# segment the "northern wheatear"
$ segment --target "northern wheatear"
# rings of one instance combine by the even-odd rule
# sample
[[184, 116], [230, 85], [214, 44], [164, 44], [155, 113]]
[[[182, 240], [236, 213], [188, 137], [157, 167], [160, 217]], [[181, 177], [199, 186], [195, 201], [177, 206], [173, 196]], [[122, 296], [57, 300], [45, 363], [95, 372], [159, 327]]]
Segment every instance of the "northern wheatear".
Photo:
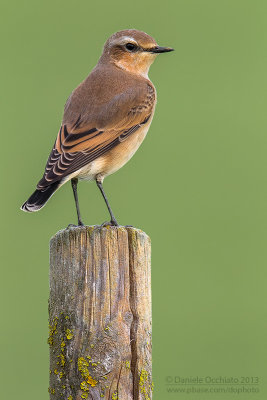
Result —
[[156, 89], [148, 77], [148, 71], [157, 54], [172, 51], [170, 47], [160, 47], [152, 37], [143, 32], [131, 29], [117, 32], [108, 39], [104, 46], [103, 52], [96, 66], [86, 79], [72, 92], [65, 105], [63, 119], [56, 141], [48, 159], [43, 177], [39, 182], [35, 191], [21, 207], [23, 211], [31, 212], [40, 210], [57, 189], [69, 180], [71, 180], [75, 201], [79, 225], [83, 225], [80, 214], [77, 191], [78, 179], [84, 180], [95, 180], [102, 194], [108, 208], [111, 218], [111, 224], [118, 225], [110, 207], [102, 185], [105, 177], [115, 172], [125, 164], [138, 149], [145, 137], [152, 120], [156, 103]]

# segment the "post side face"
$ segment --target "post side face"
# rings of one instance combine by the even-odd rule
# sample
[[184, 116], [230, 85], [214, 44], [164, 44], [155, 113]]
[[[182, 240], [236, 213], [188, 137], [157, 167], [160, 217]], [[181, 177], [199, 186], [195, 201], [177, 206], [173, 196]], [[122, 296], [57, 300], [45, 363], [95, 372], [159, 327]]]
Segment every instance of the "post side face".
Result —
[[[51, 240], [50, 257], [49, 339], [50, 353], [50, 399], [124, 399], [142, 399], [145, 394], [151, 398], [148, 385], [151, 385], [151, 309], [150, 268], [150, 241], [148, 237], [141, 238], [141, 231], [137, 231], [135, 238], [129, 230], [122, 227], [81, 227], [62, 230]], [[147, 248], [142, 253], [141, 248]]]
[[151, 242], [149, 237], [143, 232], [134, 228], [127, 228], [128, 233], [129, 251], [130, 287], [130, 302], [133, 315], [133, 323], [131, 329], [132, 359], [133, 389], [134, 399], [152, 399], [153, 388], [152, 373], [152, 314], [151, 291]]

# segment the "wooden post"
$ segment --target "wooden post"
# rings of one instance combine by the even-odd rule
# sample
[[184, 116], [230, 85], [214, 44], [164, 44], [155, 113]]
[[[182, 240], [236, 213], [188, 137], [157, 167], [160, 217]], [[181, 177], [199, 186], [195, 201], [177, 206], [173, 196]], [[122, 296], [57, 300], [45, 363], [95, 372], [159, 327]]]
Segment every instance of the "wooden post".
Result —
[[151, 284], [150, 239], [143, 231], [130, 227], [110, 227], [89, 226], [85, 227], [71, 227], [57, 233], [50, 241], [50, 288], [49, 311], [50, 381], [50, 399], [59, 400], [103, 400], [144, 400], [152, 399], [151, 324]]

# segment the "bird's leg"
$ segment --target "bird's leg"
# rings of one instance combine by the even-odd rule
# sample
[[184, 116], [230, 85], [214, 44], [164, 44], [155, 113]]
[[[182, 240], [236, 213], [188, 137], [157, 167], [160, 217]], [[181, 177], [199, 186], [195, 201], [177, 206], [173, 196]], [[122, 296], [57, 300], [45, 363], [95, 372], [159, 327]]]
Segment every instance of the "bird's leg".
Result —
[[71, 178], [71, 182], [74, 196], [76, 208], [78, 220], [78, 224], [79, 226], [83, 226], [84, 225], [82, 221], [81, 222], [81, 218], [79, 204], [77, 190], [78, 180], [77, 178], [73, 178], [72, 180]]
[[96, 178], [96, 183], [101, 192], [102, 195], [107, 206], [111, 219], [110, 223], [114, 226], [119, 226], [113, 213], [110, 206], [104, 191], [102, 183], [103, 183], [103, 177], [100, 175], [99, 174]]

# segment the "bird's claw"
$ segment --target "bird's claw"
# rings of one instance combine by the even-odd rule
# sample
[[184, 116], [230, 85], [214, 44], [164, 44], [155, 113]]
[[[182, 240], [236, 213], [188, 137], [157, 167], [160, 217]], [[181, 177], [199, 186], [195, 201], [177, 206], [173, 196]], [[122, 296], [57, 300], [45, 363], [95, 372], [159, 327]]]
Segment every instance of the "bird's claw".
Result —
[[67, 229], [73, 227], [77, 227], [86, 226], [80, 221], [79, 220], [78, 225], [72, 224], [73, 223], [68, 224]]
[[115, 219], [114, 220], [108, 221], [105, 222], [101, 224], [101, 227], [114, 226], [119, 226], [119, 225]]

